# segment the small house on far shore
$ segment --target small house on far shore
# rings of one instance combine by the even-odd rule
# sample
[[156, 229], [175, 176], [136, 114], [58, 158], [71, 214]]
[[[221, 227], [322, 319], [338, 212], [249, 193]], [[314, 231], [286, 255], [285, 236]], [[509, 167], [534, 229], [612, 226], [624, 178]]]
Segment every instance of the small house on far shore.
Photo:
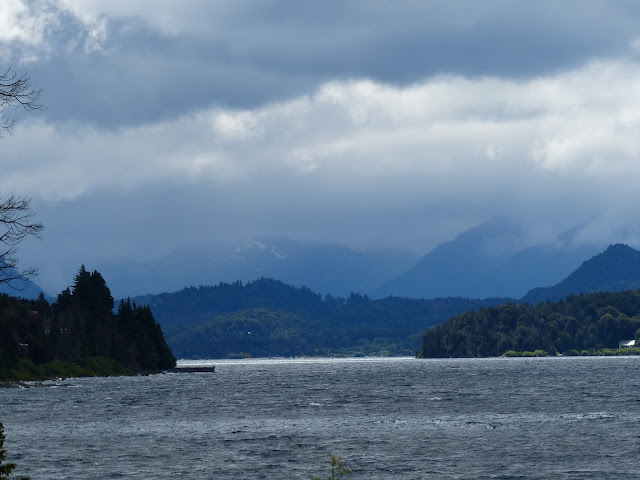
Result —
[[635, 346], [636, 342], [635, 340], [621, 340], [619, 343], [619, 347], [617, 348], [630, 348]]

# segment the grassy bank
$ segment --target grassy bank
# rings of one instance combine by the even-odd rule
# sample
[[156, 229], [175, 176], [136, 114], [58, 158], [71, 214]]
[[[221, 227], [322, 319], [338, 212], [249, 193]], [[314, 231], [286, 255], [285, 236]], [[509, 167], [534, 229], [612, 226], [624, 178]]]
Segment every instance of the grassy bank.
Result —
[[571, 349], [561, 354], [553, 353], [551, 354], [543, 350], [525, 351], [518, 352], [513, 350], [506, 351], [503, 356], [510, 357], [533, 357], [556, 356], [623, 356], [640, 355], [640, 348], [632, 348], [608, 349], [584, 350], [579, 350]]
[[133, 370], [126, 368], [120, 363], [112, 359], [101, 356], [89, 357], [84, 363], [78, 364], [67, 361], [58, 360], [39, 365], [35, 365], [30, 359], [20, 359], [15, 367], [0, 373], [0, 381], [10, 381], [8, 382], [42, 380], [58, 378], [106, 376], [129, 375], [134, 374]]

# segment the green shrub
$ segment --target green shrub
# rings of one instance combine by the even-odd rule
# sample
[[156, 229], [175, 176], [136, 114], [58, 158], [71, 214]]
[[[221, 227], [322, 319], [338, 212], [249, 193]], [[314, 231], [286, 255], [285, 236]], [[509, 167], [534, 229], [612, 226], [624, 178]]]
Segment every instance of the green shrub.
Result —
[[[329, 480], [337, 480], [341, 479], [346, 475], [353, 473], [351, 469], [344, 467], [344, 462], [342, 457], [337, 457], [333, 454], [331, 454], [331, 474], [326, 478]], [[312, 480], [322, 480], [318, 477], [314, 476]]]
[[88, 358], [86, 366], [97, 375], [102, 376], [127, 375], [133, 374], [131, 370], [125, 367], [119, 362], [111, 358], [100, 356]]
[[5, 376], [7, 380], [18, 381], [27, 381], [74, 377], [112, 376], [113, 375], [129, 375], [134, 374], [132, 370], [125, 367], [120, 363], [115, 360], [105, 357], [97, 356], [99, 357], [90, 357], [83, 365], [79, 365], [70, 361], [56, 360], [40, 365], [34, 365], [32, 361], [28, 359], [22, 359], [18, 360], [16, 367], [9, 370], [8, 374]]

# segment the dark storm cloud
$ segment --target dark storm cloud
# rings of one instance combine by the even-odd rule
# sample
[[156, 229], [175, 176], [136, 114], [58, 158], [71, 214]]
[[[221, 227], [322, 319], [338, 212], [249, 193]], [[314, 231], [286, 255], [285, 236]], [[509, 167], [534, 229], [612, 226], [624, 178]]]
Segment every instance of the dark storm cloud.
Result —
[[15, 135], [3, 138], [0, 189], [34, 197], [34, 208], [48, 228], [43, 242], [26, 244], [20, 252], [42, 271], [41, 283], [52, 292], [62, 290], [81, 263], [159, 257], [194, 243], [239, 242], [256, 235], [286, 235], [302, 241], [336, 243], [359, 248], [399, 247], [422, 253], [497, 214], [521, 218], [529, 225], [530, 242], [596, 218], [581, 240], [614, 238], [640, 202], [636, 181], [640, 172], [640, 62], [640, 6], [636, 2], [574, 1], [322, 2], [106, 0], [33, 1], [5, 0], [11, 9], [0, 10], [0, 56], [30, 74], [45, 91], [46, 112], [20, 116]]
[[[162, 15], [133, 7], [119, 15], [109, 15], [109, 6], [95, 9], [95, 22], [84, 23], [67, 11], [60, 13], [59, 24], [46, 39], [48, 54], [30, 68], [33, 76], [45, 82], [50, 120], [82, 119], [106, 126], [129, 125], [170, 118], [176, 114], [215, 105], [227, 108], [250, 108], [304, 94], [333, 79], [366, 78], [398, 86], [408, 85], [441, 73], [509, 78], [543, 75], [577, 66], [593, 58], [628, 54], [629, 47], [640, 27], [638, 8], [633, 2], [571, 1], [563, 2], [459, 1], [443, 2], [193, 2], [171, 7]], [[105, 25], [103, 35], [85, 55], [76, 51], [86, 49], [96, 23]], [[80, 13], [87, 7], [80, 2], [76, 11]]]

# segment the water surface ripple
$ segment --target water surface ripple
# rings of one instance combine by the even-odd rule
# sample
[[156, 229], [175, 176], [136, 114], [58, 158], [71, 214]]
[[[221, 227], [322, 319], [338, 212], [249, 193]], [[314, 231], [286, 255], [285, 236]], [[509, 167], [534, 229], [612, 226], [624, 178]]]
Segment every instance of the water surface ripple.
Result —
[[216, 373], [170, 374], [142, 377], [79, 379], [45, 382], [45, 388], [0, 389], [0, 419], [4, 424], [10, 458], [19, 464], [19, 473], [38, 479], [294, 479], [316, 475], [326, 478], [330, 453], [340, 454], [355, 472], [349, 479], [592, 479], [637, 478], [640, 455], [640, 357], [590, 358], [524, 358], [422, 360], [410, 359], [317, 359], [218, 361]]

